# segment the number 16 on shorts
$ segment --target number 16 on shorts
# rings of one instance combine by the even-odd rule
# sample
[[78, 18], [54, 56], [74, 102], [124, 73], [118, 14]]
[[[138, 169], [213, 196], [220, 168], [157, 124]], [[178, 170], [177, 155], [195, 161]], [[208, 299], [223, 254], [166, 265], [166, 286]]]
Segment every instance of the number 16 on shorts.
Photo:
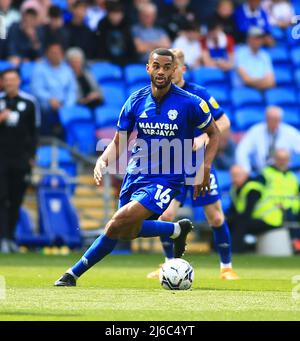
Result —
[[154, 199], [156, 200], [156, 204], [161, 208], [163, 208], [164, 205], [169, 204], [170, 200], [171, 200], [171, 196], [169, 194], [172, 190], [168, 188], [164, 190], [164, 187], [161, 185], [157, 184], [157, 190], [155, 194]]

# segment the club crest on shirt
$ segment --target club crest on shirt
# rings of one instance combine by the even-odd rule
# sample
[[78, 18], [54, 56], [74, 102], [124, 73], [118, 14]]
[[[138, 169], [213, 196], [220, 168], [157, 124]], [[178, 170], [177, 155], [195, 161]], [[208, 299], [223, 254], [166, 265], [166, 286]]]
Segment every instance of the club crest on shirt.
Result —
[[178, 111], [176, 110], [169, 110], [168, 112], [168, 116], [170, 120], [174, 120], [176, 119], [178, 115]]
[[0, 111], [4, 110], [5, 108], [5, 101], [4, 100], [0, 100]]
[[17, 103], [17, 110], [20, 111], [24, 111], [26, 107], [26, 103], [22, 101], [21, 101]]

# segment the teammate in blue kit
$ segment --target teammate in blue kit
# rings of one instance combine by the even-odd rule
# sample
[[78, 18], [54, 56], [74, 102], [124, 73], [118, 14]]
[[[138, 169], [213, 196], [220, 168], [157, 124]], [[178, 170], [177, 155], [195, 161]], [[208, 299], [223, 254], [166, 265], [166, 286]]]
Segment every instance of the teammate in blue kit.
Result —
[[151, 85], [141, 89], [131, 95], [122, 108], [117, 126], [118, 130], [112, 141], [97, 161], [94, 171], [94, 177], [96, 185], [100, 185], [103, 172], [112, 162], [117, 160], [127, 146], [128, 137], [136, 125], [138, 135], [121, 189], [118, 210], [106, 225], [104, 233], [97, 238], [81, 259], [60, 278], [55, 282], [55, 286], [75, 286], [78, 278], [89, 269], [112, 251], [120, 239], [133, 239], [137, 237], [152, 237], [156, 236], [173, 238], [174, 244], [174, 257], [181, 257], [185, 250], [187, 234], [192, 230], [192, 223], [186, 218], [175, 223], [155, 220], [164, 212], [173, 198], [177, 196], [180, 192], [185, 180], [184, 168], [177, 172], [173, 165], [168, 173], [163, 171], [166, 164], [170, 164], [179, 159], [182, 167], [184, 158], [180, 158], [179, 153], [171, 152], [168, 157], [159, 157], [162, 151], [159, 142], [180, 142], [182, 147], [186, 140], [192, 139], [193, 131], [197, 126], [209, 136], [210, 142], [207, 147], [204, 160], [204, 172], [201, 183], [195, 184], [193, 195], [196, 197], [210, 191], [210, 175], [211, 165], [218, 148], [220, 133], [204, 100], [181, 89], [171, 82], [176, 68], [174, 54], [167, 49], [156, 49], [150, 54], [147, 66], [147, 71], [151, 79]]
[[[210, 187], [211, 191], [204, 196], [200, 196], [192, 201], [193, 207], [204, 207], [205, 214], [209, 224], [213, 229], [215, 245], [220, 257], [221, 278], [227, 280], [233, 280], [238, 279], [237, 274], [233, 271], [231, 261], [231, 239], [230, 232], [223, 213], [221, 202], [221, 195], [218, 186], [218, 181], [215, 170], [212, 167], [210, 178]], [[200, 97], [206, 101], [219, 129], [221, 133], [230, 128], [230, 121], [215, 99], [208, 92], [205, 88], [196, 84], [185, 81], [183, 76], [186, 70], [184, 62], [184, 53], [179, 49], [171, 49], [176, 59], [176, 63], [177, 67], [173, 79], [173, 83], [185, 90]], [[189, 192], [192, 194], [193, 186], [186, 185], [180, 195], [173, 199], [168, 208], [159, 219], [163, 221], [174, 221], [179, 207], [183, 206]], [[197, 150], [204, 145], [209, 145], [209, 139], [206, 133], [203, 134], [199, 129], [196, 129], [193, 150]], [[161, 239], [166, 259], [170, 259], [174, 257], [173, 250], [173, 241], [169, 238], [165, 237], [161, 237]], [[159, 269], [147, 274], [147, 278], [158, 278], [159, 274]]]

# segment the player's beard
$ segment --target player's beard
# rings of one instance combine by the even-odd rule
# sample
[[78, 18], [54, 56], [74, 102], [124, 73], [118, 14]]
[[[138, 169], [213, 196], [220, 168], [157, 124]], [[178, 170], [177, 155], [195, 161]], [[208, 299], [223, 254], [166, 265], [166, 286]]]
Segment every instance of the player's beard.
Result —
[[156, 79], [154, 79], [158, 76], [155, 76], [151, 75], [151, 81], [154, 86], [158, 89], [162, 89], [165, 88], [171, 84], [172, 80], [172, 76], [170, 76], [167, 78], [165, 78], [165, 82], [161, 83], [162, 84], [157, 84]]

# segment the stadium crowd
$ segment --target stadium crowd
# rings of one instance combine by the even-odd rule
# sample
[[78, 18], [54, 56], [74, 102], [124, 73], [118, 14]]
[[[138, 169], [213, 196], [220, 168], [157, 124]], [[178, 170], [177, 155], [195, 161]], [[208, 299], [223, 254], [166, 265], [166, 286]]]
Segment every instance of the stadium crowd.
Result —
[[[188, 70], [185, 78], [207, 87], [209, 92], [215, 97], [231, 120], [231, 131], [223, 135], [215, 165], [217, 169], [228, 172], [231, 168], [232, 184], [232, 204], [228, 210], [231, 221], [238, 252], [242, 250], [241, 234], [262, 232], [264, 228], [253, 231], [250, 226], [282, 226], [287, 218], [286, 212], [293, 211], [292, 220], [299, 220], [300, 209], [293, 200], [280, 204], [281, 216], [274, 222], [253, 214], [255, 205], [261, 200], [261, 187], [272, 198], [274, 207], [279, 205], [273, 197], [282, 197], [283, 193], [274, 189], [273, 182], [277, 174], [284, 185], [290, 167], [297, 172], [300, 168], [300, 130], [300, 53], [299, 42], [293, 35], [293, 19], [300, 7], [299, 1], [275, 0], [254, 0], [236, 1], [230, 0], [208, 1], [178, 0], [127, 0], [123, 1], [113, 0], [51, 0], [0, 0], [0, 13], [6, 26], [7, 39], [0, 39], [0, 71], [17, 67], [21, 76], [21, 89], [35, 97], [41, 109], [41, 135], [54, 136], [69, 141], [62, 117], [64, 108], [76, 108], [77, 104], [88, 109], [95, 132], [115, 124], [120, 109], [126, 98], [131, 92], [147, 84], [147, 76], [144, 67], [150, 51], [159, 47], [183, 49]], [[245, 224], [243, 230], [238, 230], [239, 221], [261, 220], [261, 224]], [[293, 193], [285, 193], [288, 197], [293, 196], [299, 204], [299, 189], [293, 187]], [[300, 237], [296, 232], [294, 247], [300, 252]], [[7, 91], [3, 77], [0, 77], [0, 90]], [[247, 193], [241, 189], [248, 183], [256, 184], [247, 188]]]

